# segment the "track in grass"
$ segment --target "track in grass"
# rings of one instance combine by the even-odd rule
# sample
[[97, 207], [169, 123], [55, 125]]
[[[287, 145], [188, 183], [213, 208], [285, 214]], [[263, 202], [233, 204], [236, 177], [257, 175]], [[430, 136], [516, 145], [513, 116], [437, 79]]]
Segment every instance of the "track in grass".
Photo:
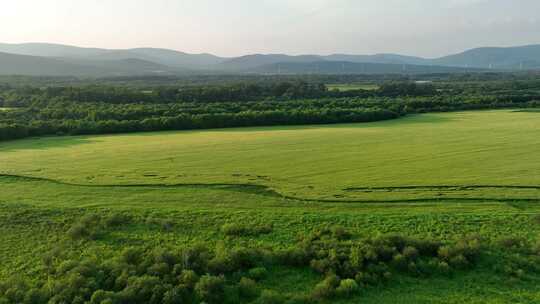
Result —
[[[467, 186], [417, 186], [395, 187], [375, 187], [371, 188], [365, 187], [344, 189], [347, 191], [358, 191], [367, 193], [376, 192], [385, 193], [399, 191], [397, 192], [414, 190], [419, 191], [437, 191], [438, 196], [430, 197], [422, 197], [407, 199], [360, 200], [342, 199], [314, 199], [299, 197], [287, 196], [265, 186], [250, 184], [141, 184], [80, 184], [63, 182], [50, 179], [12, 175], [0, 174], [0, 184], [7, 181], [18, 182], [39, 182], [86, 188], [112, 188], [127, 189], [131, 188], [148, 189], [152, 189], [161, 188], [165, 189], [184, 188], [198, 188], [219, 189], [239, 192], [243, 192], [266, 196], [271, 196], [295, 201], [314, 202], [373, 203], [390, 203], [394, 202], [398, 203], [407, 202], [453, 201], [518, 202], [540, 202], [540, 186], [505, 186], [489, 185]], [[454, 191], [469, 191], [478, 189], [491, 189], [536, 190], [537, 196], [528, 198], [520, 197], [462, 197], [464, 196], [444, 197], [440, 196], [442, 190], [447, 194], [451, 194]]]

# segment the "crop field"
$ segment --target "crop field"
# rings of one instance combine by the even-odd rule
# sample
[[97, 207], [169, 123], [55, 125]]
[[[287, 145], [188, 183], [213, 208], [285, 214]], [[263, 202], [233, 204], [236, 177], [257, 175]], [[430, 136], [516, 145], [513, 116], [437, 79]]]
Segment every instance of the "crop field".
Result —
[[346, 92], [344, 91], [359, 90], [375, 90], [379, 89], [379, 86], [375, 84], [328, 84], [326, 85], [329, 90], [336, 90]]
[[[75, 256], [100, 259], [112, 256], [127, 246], [170, 248], [199, 243], [209, 246], [287, 248], [298, 243], [298, 236], [334, 226], [343, 227], [356, 238], [373, 237], [397, 233], [416, 238], [456, 242], [469, 235], [480, 235], [485, 246], [475, 268], [457, 270], [449, 274], [420, 275], [409, 267], [404, 273], [396, 273], [387, 283], [367, 286], [352, 297], [339, 297], [327, 303], [540, 303], [540, 273], [524, 261], [514, 242], [531, 243], [537, 242], [540, 229], [540, 112], [530, 111], [496, 110], [412, 115], [396, 120], [372, 123], [311, 126], [267, 127], [89, 136], [33, 138], [0, 143], [0, 280], [15, 275], [25, 275], [34, 279], [48, 277], [41, 255], [63, 244], [62, 250]], [[280, 294], [308, 293], [325, 277], [309, 268], [309, 264], [299, 267], [271, 266], [265, 278], [257, 282], [261, 288]], [[107, 225], [92, 239], [65, 241], [66, 234], [74, 233], [72, 227], [90, 214], [104, 219], [119, 214], [130, 218], [119, 225]], [[501, 242], [511, 249], [501, 251]]]

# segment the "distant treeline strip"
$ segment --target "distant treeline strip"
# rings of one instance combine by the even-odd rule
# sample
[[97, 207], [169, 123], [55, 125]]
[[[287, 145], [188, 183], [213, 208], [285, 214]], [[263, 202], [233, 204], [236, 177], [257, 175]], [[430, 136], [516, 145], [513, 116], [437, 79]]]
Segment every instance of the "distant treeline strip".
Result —
[[234, 127], [257, 126], [315, 124], [327, 124], [347, 122], [370, 122], [397, 118], [400, 114], [384, 109], [373, 108], [369, 109], [354, 109], [346, 111], [333, 110], [325, 111], [310, 110], [302, 111], [266, 111], [250, 112], [203, 114], [182, 114], [171, 116], [142, 118], [138, 120], [100, 120], [74, 119], [32, 120], [27, 123], [18, 122], [9, 124], [0, 123], [0, 140], [18, 139], [30, 136], [57, 135], [67, 134], [72, 135], [120, 133], [171, 130], [205, 129]]
[[[267, 85], [244, 84], [213, 87], [165, 88], [154, 88], [149, 91], [126, 87], [93, 86], [76, 88], [54, 87], [42, 89], [33, 87], [15, 88], [8, 87], [0, 88], [0, 106], [10, 110], [0, 112], [0, 141], [23, 138], [31, 136], [60, 135], [104, 134], [172, 130], [181, 130], [260, 126], [318, 124], [370, 122], [393, 119], [412, 113], [439, 112], [480, 109], [523, 108], [540, 107], [540, 94], [528, 87], [523, 90], [514, 89], [504, 94], [471, 94], [454, 91], [447, 93], [439, 92], [432, 87], [406, 83], [388, 83], [375, 92], [360, 90], [344, 92], [354, 97], [340, 97], [340, 92], [330, 92], [322, 85], [300, 82], [296, 83], [275, 83]], [[256, 96], [263, 98], [258, 101], [248, 101]]]

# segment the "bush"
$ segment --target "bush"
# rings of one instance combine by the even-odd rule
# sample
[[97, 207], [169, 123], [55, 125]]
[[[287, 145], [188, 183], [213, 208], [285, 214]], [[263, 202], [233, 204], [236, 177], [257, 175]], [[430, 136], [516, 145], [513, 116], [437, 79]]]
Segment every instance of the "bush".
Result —
[[119, 213], [115, 213], [111, 215], [110, 215], [104, 219], [104, 223], [106, 227], [116, 227], [127, 224], [131, 221], [131, 217], [127, 215]]
[[526, 243], [526, 240], [522, 238], [512, 237], [507, 237], [509, 238], [504, 238], [500, 240], [498, 242], [501, 247], [508, 249], [518, 249], [524, 247]]
[[350, 238], [351, 236], [351, 235], [344, 227], [340, 226], [335, 226], [331, 228], [331, 232], [333, 237], [338, 240], [345, 240]]
[[238, 288], [240, 296], [244, 298], [249, 299], [255, 298], [259, 295], [259, 291], [257, 287], [257, 285], [255, 281], [251, 279], [243, 277], [240, 281], [238, 285]]
[[170, 231], [174, 228], [175, 224], [173, 220], [167, 219], [151, 217], [146, 218], [146, 224], [149, 225], [158, 226], [161, 230], [166, 232]]
[[257, 301], [257, 303], [262, 304], [280, 304], [285, 303], [286, 300], [285, 297], [278, 293], [274, 291], [268, 290], [263, 290], [260, 296]]
[[294, 295], [285, 301], [285, 304], [308, 304], [313, 303], [313, 299], [308, 296], [302, 295]]
[[284, 249], [276, 252], [276, 257], [279, 263], [283, 265], [290, 266], [305, 266], [309, 262], [311, 257], [311, 253], [304, 248], [292, 247], [293, 248]]
[[97, 233], [94, 229], [89, 227], [83, 223], [77, 223], [71, 227], [67, 232], [69, 237], [74, 240], [91, 239], [95, 239]]
[[100, 231], [101, 227], [101, 218], [94, 214], [88, 214], [82, 218], [71, 227], [68, 231], [68, 235], [71, 239], [76, 240], [86, 239], [91, 240], [96, 239]]
[[173, 287], [173, 288], [165, 292], [163, 296], [163, 304], [189, 303], [191, 299], [191, 294], [187, 287], [185, 285], [181, 285], [179, 286]]
[[225, 278], [221, 276], [203, 275], [195, 286], [195, 291], [199, 299], [206, 302], [210, 304], [215, 303], [222, 303], [225, 293]]
[[339, 296], [348, 297], [352, 296], [353, 295], [358, 292], [359, 288], [359, 287], [356, 281], [352, 279], [344, 279], [346, 280], [341, 280], [339, 285], [336, 290], [336, 292]]
[[190, 270], [183, 270], [180, 276], [179, 277], [179, 283], [191, 289], [196, 287], [195, 286], [198, 282], [199, 281], [199, 277], [194, 271]]
[[260, 280], [265, 278], [268, 274], [268, 272], [266, 268], [264, 267], [257, 267], [249, 270], [247, 276], [252, 279], [255, 280]]
[[317, 284], [313, 290], [311, 295], [314, 300], [319, 300], [329, 299], [333, 297], [336, 293], [336, 287], [338, 287], [340, 283], [340, 281], [338, 277], [334, 275], [329, 275], [321, 282]]
[[418, 250], [414, 247], [410, 246], [408, 246], [403, 249], [403, 253], [402, 251], [404, 257], [409, 260], [415, 260], [418, 258], [419, 254]]
[[533, 222], [536, 224], [540, 225], [540, 214], [538, 214], [533, 217]]
[[474, 263], [480, 252], [480, 242], [478, 238], [466, 238], [459, 241], [456, 245], [450, 246], [449, 245], [440, 247], [438, 251], [438, 257], [443, 261], [449, 264], [450, 266], [462, 269], [465, 269], [469, 267]]

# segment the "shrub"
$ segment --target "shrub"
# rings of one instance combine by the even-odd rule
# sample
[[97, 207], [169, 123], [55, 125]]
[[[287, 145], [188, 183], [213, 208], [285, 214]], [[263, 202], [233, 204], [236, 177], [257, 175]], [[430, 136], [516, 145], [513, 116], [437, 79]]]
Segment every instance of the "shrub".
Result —
[[540, 214], [538, 214], [533, 217], [533, 222], [539, 225], [540, 225]]
[[346, 280], [341, 280], [339, 285], [336, 290], [336, 292], [339, 296], [348, 297], [358, 292], [359, 288], [359, 287], [356, 281], [352, 279], [344, 279]]
[[328, 299], [334, 296], [336, 292], [336, 287], [338, 287], [340, 283], [340, 281], [338, 277], [334, 275], [329, 275], [321, 282], [317, 284], [313, 290], [311, 295], [314, 300], [321, 300]]
[[397, 254], [395, 255], [394, 255], [392, 263], [393, 263], [393, 266], [402, 271], [406, 270], [408, 265], [408, 261], [406, 257], [402, 254]]
[[210, 304], [215, 303], [222, 303], [225, 292], [225, 279], [221, 276], [204, 275], [200, 279], [195, 286], [195, 291], [199, 299], [206, 302]]
[[183, 270], [180, 276], [179, 277], [179, 282], [187, 287], [191, 289], [194, 288], [198, 281], [199, 281], [199, 277], [194, 271], [190, 270]]
[[176, 286], [169, 290], [164, 293], [163, 298], [163, 304], [189, 303], [191, 299], [191, 294], [187, 287], [184, 285], [179, 285], [181, 286]]
[[105, 303], [108, 301], [115, 302], [116, 298], [116, 296], [114, 292], [110, 292], [102, 290], [97, 290], [92, 294], [90, 302], [92, 304], [100, 304]]
[[124, 262], [125, 263], [134, 265], [140, 263], [143, 253], [139, 248], [129, 247], [123, 249], [120, 255], [120, 261]]
[[324, 259], [315, 259], [310, 262], [310, 267], [314, 270], [322, 274], [328, 273], [333, 271], [335, 272], [336, 265], [334, 265], [330, 259], [326, 258]]
[[456, 245], [452, 246], [443, 246], [439, 248], [438, 253], [438, 257], [445, 262], [454, 267], [463, 269], [467, 268], [473, 264], [478, 256], [480, 252], [480, 243], [479, 239], [475, 238], [467, 238], [459, 241]]
[[285, 304], [308, 304], [313, 303], [313, 299], [308, 296], [302, 295], [294, 295], [285, 301]]
[[74, 225], [67, 232], [69, 237], [74, 240], [90, 239], [94, 239], [96, 236], [96, 231], [82, 223], [78, 223]]
[[247, 299], [251, 299], [256, 297], [260, 294], [259, 293], [256, 282], [254, 280], [247, 278], [243, 277], [242, 279], [241, 277], [239, 284], [238, 283], [238, 288], [240, 296]]
[[104, 219], [104, 222], [105, 226], [110, 227], [116, 227], [127, 224], [131, 221], [131, 217], [127, 215], [119, 213], [115, 213], [111, 215], [110, 215]]
[[268, 290], [263, 290], [259, 298], [258, 297], [257, 303], [264, 304], [281, 304], [285, 302], [286, 300], [284, 296], [274, 291]]
[[68, 230], [68, 235], [71, 239], [75, 240], [88, 239], [95, 239], [99, 232], [101, 224], [100, 225], [101, 218], [94, 214], [90, 214], [83, 217]]
[[306, 265], [309, 261], [311, 257], [311, 253], [304, 248], [292, 247], [293, 248], [284, 249], [279, 251], [275, 253], [278, 263], [288, 266], [302, 266]]
[[260, 280], [265, 278], [268, 274], [268, 272], [266, 268], [264, 267], [257, 267], [249, 270], [247, 276], [252, 279], [255, 280]]
[[161, 230], [166, 232], [170, 231], [174, 228], [175, 224], [173, 220], [167, 219], [151, 217], [146, 218], [146, 224], [149, 225], [158, 226]]
[[504, 238], [498, 241], [499, 245], [505, 248], [510, 249], [517, 249], [525, 246], [526, 242], [526, 240], [522, 238], [514, 237], [507, 237], [509, 238]]
[[331, 232], [333, 237], [338, 240], [345, 240], [350, 238], [351, 236], [351, 235], [344, 227], [340, 226], [335, 226], [331, 228]]
[[410, 246], [408, 246], [403, 249], [403, 253], [402, 251], [404, 257], [409, 260], [415, 260], [418, 258], [419, 254], [418, 250], [414, 247]]

